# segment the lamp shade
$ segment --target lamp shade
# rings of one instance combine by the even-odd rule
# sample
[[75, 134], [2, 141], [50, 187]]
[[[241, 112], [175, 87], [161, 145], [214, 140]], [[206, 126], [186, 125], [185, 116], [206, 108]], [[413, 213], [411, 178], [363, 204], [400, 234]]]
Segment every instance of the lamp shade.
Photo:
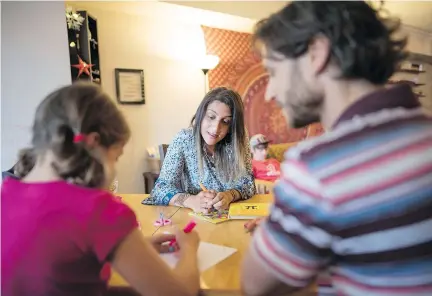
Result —
[[205, 56], [204, 56], [200, 64], [201, 64], [201, 69], [206, 70], [211, 70], [215, 68], [219, 63], [219, 57], [214, 55], [207, 55]]

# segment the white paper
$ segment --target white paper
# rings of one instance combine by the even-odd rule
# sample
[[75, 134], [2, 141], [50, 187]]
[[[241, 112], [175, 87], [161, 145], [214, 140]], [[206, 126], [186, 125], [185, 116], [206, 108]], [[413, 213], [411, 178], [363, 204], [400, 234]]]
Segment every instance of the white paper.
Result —
[[[209, 243], [205, 242], [200, 242], [198, 253], [198, 263], [199, 271], [202, 272], [215, 265], [227, 258], [233, 254], [237, 251], [236, 249], [219, 245]], [[176, 254], [172, 253], [168, 253], [164, 254], [161, 254], [162, 259], [172, 268], [174, 268], [178, 260]]]

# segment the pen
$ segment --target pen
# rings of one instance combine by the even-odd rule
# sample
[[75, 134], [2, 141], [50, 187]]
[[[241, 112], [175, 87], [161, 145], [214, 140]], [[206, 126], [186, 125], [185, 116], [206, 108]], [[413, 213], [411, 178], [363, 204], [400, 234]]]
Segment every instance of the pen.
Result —
[[[190, 221], [184, 228], [184, 230], [183, 228], [184, 233], [189, 233], [193, 230], [196, 225], [195, 221]], [[176, 241], [175, 237], [174, 239], [170, 241], [169, 246], [173, 246], [176, 242]]]

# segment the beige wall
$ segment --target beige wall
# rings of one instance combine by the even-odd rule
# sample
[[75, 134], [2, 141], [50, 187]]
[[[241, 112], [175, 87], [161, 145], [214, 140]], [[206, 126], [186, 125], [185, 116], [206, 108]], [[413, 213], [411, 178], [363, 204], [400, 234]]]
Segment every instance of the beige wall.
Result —
[[67, 41], [67, 34], [64, 11], [64, 4], [58, 1], [36, 2], [9, 1], [1, 3], [1, 132], [1, 170], [7, 170], [16, 162], [18, 150], [29, 145], [31, 125], [36, 107], [47, 94], [55, 88], [71, 83], [69, 56]]
[[[432, 56], [432, 32], [428, 32], [422, 31], [405, 25], [404, 30], [409, 35], [408, 44], [408, 48], [410, 51], [427, 55]], [[426, 96], [420, 99], [427, 112], [432, 114], [432, 64], [423, 63], [426, 73], [419, 74], [417, 76], [418, 82], [427, 84], [416, 88], [416, 91], [421, 91]], [[412, 79], [416, 77], [416, 75], [403, 73], [394, 75], [399, 79]]]
[[144, 70], [145, 80], [146, 104], [139, 106], [120, 106], [127, 118], [132, 130], [132, 137], [118, 166], [119, 192], [136, 193], [144, 193], [142, 174], [146, 169], [146, 147], [170, 142], [172, 137], [182, 128], [187, 127], [191, 118], [204, 94], [204, 76], [200, 69], [187, 60], [183, 61], [180, 59], [200, 54], [200, 44], [196, 42], [198, 29], [190, 26], [170, 25], [153, 21], [137, 16], [132, 16], [120, 13], [102, 12], [93, 11], [98, 20], [98, 29], [100, 45], [101, 68], [103, 88], [115, 97], [114, 68], [131, 68]]
[[428, 32], [412, 27], [408, 26], [404, 25], [406, 26], [403, 26], [403, 32], [407, 34], [409, 36], [408, 40], [408, 44], [407, 46], [409, 51], [420, 53], [428, 55], [432, 55], [432, 32]]

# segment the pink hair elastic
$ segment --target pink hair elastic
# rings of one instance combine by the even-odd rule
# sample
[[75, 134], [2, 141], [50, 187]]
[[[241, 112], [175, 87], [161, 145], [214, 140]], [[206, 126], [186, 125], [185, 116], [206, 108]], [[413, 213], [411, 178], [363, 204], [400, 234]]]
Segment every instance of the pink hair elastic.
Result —
[[86, 137], [87, 136], [81, 133], [78, 134], [77, 133], [74, 137], [73, 142], [75, 143], [79, 143], [85, 141]]

